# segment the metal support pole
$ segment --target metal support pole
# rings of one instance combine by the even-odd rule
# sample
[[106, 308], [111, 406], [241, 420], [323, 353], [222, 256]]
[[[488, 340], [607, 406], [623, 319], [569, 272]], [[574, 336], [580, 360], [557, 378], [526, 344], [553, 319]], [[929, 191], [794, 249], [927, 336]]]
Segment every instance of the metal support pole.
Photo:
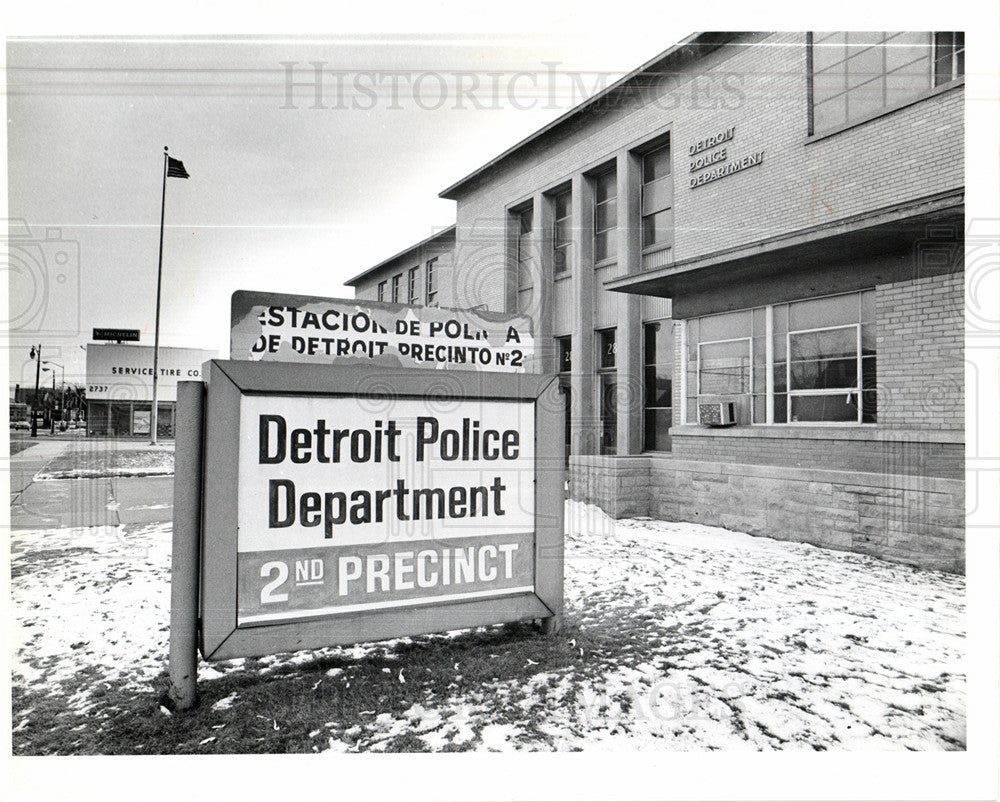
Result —
[[162, 263], [164, 228], [165, 212], [165, 191], [168, 166], [168, 149], [165, 145], [164, 150], [163, 181], [161, 203], [161, 217], [156, 298], [155, 325], [154, 336], [153, 374], [151, 420], [151, 445], [156, 445], [157, 441], [158, 413], [158, 364], [162, 271]]
[[189, 710], [197, 704], [197, 660], [199, 573], [199, 550], [202, 474], [202, 435], [204, 396], [204, 386], [201, 382], [181, 381], [177, 386], [174, 491], [173, 502], [173, 536], [169, 654], [169, 688], [164, 701], [170, 709]]

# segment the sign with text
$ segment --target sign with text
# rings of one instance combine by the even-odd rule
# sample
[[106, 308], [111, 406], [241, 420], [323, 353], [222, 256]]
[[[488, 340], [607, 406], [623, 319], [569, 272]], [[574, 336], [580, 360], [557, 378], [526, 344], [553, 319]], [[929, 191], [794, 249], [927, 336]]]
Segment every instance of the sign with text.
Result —
[[436, 412], [417, 399], [400, 399], [377, 411], [357, 398], [284, 398], [253, 395], [241, 398], [238, 503], [239, 624], [480, 597], [533, 590], [534, 444], [534, 406], [527, 402], [466, 400]]
[[[87, 400], [151, 401], [154, 354], [154, 348], [150, 346], [107, 344], [91, 344], [87, 348]], [[159, 402], [171, 402], [176, 400], [177, 381], [201, 379], [202, 363], [217, 356], [217, 352], [198, 349], [160, 347], [158, 358], [159, 373], [157, 393]]]
[[110, 328], [93, 328], [92, 339], [97, 340], [115, 340], [119, 342], [139, 342], [140, 338], [140, 331], [136, 329]]
[[475, 311], [413, 306], [368, 301], [244, 291], [236, 291], [232, 297], [230, 358], [239, 360], [384, 365], [436, 369], [451, 369], [521, 373], [538, 371], [530, 317]]
[[[562, 608], [563, 407], [555, 377], [450, 371], [447, 377], [411, 368], [213, 360], [208, 364], [201, 522], [202, 654], [211, 660], [535, 618], [555, 620]], [[371, 387], [392, 387], [391, 395], [367, 392]]]

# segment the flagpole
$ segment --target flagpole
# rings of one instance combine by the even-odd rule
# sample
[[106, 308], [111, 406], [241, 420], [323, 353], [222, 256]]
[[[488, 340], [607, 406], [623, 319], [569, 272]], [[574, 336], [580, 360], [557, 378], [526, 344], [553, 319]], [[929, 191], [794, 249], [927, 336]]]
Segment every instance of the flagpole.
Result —
[[154, 344], [153, 379], [151, 422], [151, 445], [156, 445], [157, 441], [158, 409], [158, 354], [159, 342], [162, 266], [165, 210], [165, 195], [168, 159], [168, 147], [164, 145], [163, 180], [161, 206], [161, 216], [156, 300]]

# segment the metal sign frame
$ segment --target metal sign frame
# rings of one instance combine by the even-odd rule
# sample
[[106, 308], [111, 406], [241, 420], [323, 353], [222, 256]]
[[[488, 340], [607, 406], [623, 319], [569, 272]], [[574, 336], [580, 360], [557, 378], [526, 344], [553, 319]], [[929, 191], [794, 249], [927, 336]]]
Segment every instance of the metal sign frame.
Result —
[[[253, 656], [540, 618], [548, 632], [559, 626], [563, 604], [563, 515], [564, 481], [563, 405], [556, 377], [550, 375], [485, 373], [349, 366], [211, 360], [202, 371], [208, 382], [200, 443], [178, 437], [176, 476], [187, 473], [204, 476], [197, 493], [200, 512], [198, 646], [206, 661]], [[270, 396], [391, 397], [431, 401], [435, 398], [527, 401], [533, 403], [535, 426], [534, 591], [472, 600], [454, 600], [414, 607], [390, 607], [306, 620], [254, 626], [237, 627], [237, 499], [241, 396], [249, 394]], [[190, 508], [194, 501], [190, 487], [184, 498], [175, 498], [176, 520], [193, 520]]]

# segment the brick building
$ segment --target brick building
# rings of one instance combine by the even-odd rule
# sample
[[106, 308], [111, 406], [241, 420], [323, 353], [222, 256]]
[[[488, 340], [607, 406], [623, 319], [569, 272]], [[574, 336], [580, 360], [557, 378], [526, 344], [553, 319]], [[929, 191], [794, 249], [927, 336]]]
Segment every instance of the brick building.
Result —
[[567, 392], [571, 495], [598, 504], [614, 516], [641, 515], [706, 523], [952, 571], [964, 571], [963, 229], [964, 36], [953, 32], [702, 33], [678, 44], [444, 190], [440, 196], [457, 201], [456, 225], [351, 280], [359, 297], [531, 313], [548, 370], [559, 373]]

